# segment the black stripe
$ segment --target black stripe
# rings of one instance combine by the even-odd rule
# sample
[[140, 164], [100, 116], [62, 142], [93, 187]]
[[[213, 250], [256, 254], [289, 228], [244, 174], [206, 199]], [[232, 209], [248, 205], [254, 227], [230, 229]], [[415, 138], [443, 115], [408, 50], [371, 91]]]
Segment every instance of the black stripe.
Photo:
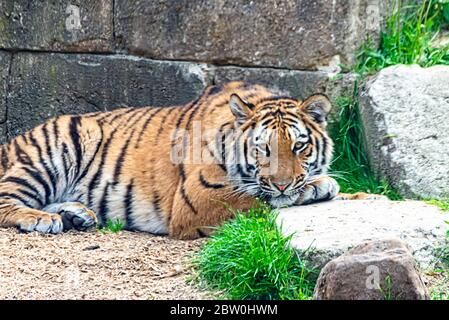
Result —
[[159, 219], [164, 220], [164, 216], [162, 214], [162, 209], [160, 205], [161, 199], [160, 195], [159, 194], [156, 190], [153, 190], [153, 198], [152, 202], [154, 210]]
[[52, 171], [52, 175], [53, 173], [58, 181], [59, 179], [59, 174], [58, 169], [55, 164], [53, 160], [53, 151], [51, 148], [49, 134], [47, 127], [48, 123], [45, 123], [42, 127], [42, 132], [44, 136], [46, 151], [50, 160], [50, 164]]
[[31, 208], [32, 207], [28, 201], [22, 197], [16, 194], [7, 192], [0, 192], [0, 198], [10, 198], [18, 200], [21, 202], [26, 206]]
[[88, 186], [88, 199], [89, 207], [92, 207], [92, 193], [94, 190], [98, 185], [103, 172], [105, 163], [110, 145], [114, 137], [117, 132], [118, 128], [115, 128], [111, 133], [111, 134], [107, 141], [105, 142], [100, 162], [98, 169]]
[[79, 131], [78, 126], [80, 125], [81, 119], [79, 116], [75, 116], [71, 118], [69, 127], [69, 131], [73, 146], [74, 146], [76, 163], [75, 171], [75, 175], [76, 177], [81, 169], [82, 154], [81, 141], [79, 134]]
[[182, 165], [180, 165], [179, 170], [180, 168], [180, 172], [181, 182], [180, 189], [181, 195], [183, 199], [189, 207], [194, 214], [196, 214], [198, 213], [196, 209], [194, 207], [184, 188], [184, 182], [186, 178], [185, 175], [184, 169]]
[[[89, 160], [82, 173], [78, 177], [75, 181], [74, 184], [75, 186], [80, 181], [87, 175], [88, 171], [90, 168], [97, 155], [103, 140], [103, 132], [102, 127], [98, 124], [100, 128], [101, 134], [101, 138], [97, 144], [96, 147], [96, 149], [90, 160]], [[111, 136], [115, 134], [116, 128], [111, 134]]]
[[276, 120], [273, 118], [269, 118], [271, 119], [267, 119], [261, 122], [261, 126], [267, 127], [268, 126], [274, 122]]
[[[163, 221], [167, 219], [165, 217], [162, 213], [162, 209], [160, 204], [161, 202], [161, 198], [156, 188], [157, 185], [155, 181], [155, 177], [153, 173], [150, 176], [149, 183], [153, 186], [154, 186], [152, 193], [153, 194], [152, 205], [156, 215], [157, 215], [159, 219]], [[154, 159], [151, 160], [152, 167], [154, 167]], [[170, 215], [169, 213], [169, 217], [170, 219]]]
[[[138, 112], [137, 112], [128, 119], [129, 125], [127, 125], [125, 130], [126, 132], [131, 129], [133, 129], [134, 126], [151, 111], [151, 108], [147, 107], [149, 108], [143, 108], [137, 109], [140, 111]], [[137, 117], [132, 123], [131, 120], [135, 117]]]
[[13, 143], [15, 148], [15, 154], [19, 162], [20, 162], [25, 165], [33, 165], [33, 163], [31, 159], [27, 153], [20, 147], [16, 139]]
[[24, 167], [23, 170], [25, 170], [30, 176], [40, 184], [42, 185], [45, 191], [45, 204], [46, 204], [50, 203], [50, 199], [51, 191], [49, 186], [45, 180], [40, 174], [39, 172], [26, 167]]
[[327, 139], [323, 136], [323, 144], [322, 148], [323, 152], [322, 150], [323, 157], [321, 162], [321, 166], [324, 166], [326, 164], [327, 160], [326, 155], [328, 147], [328, 143]]
[[53, 123], [53, 133], [55, 140], [55, 145], [58, 146], [59, 144], [60, 133], [59, 129], [58, 124], [59, 117], [58, 117], [54, 119], [52, 125]]
[[107, 216], [109, 211], [108, 204], [108, 200], [110, 183], [107, 183], [103, 191], [103, 193], [102, 197], [100, 201], [99, 211], [98, 212], [100, 217], [103, 224], [107, 221]]
[[228, 131], [223, 129], [228, 125], [230, 125], [233, 123], [226, 122], [219, 127], [218, 134], [220, 135], [219, 139], [216, 139], [216, 143], [215, 147], [216, 149], [221, 151], [219, 162], [219, 165], [221, 169], [225, 172], [227, 172], [226, 159], [226, 135]]
[[220, 184], [212, 183], [208, 182], [203, 175], [201, 171], [199, 177], [202, 186], [206, 188], [213, 189], [220, 189], [225, 187], [225, 185], [224, 184]]
[[202, 230], [198, 228], [197, 231], [199, 237], [202, 238], [207, 237], [207, 236]]
[[215, 86], [211, 86], [209, 91], [208, 91], [207, 95], [214, 95], [221, 92], [222, 91], [222, 87], [217, 85], [213, 85]]
[[[237, 168], [238, 173], [241, 177], [242, 178], [251, 178], [251, 176], [244, 172], [243, 168], [239, 162], [236, 166]], [[242, 179], [242, 181], [246, 181], [246, 179]]]
[[318, 167], [318, 163], [320, 154], [320, 143], [318, 137], [314, 136], [312, 136], [312, 144], [313, 144], [315, 148], [316, 156], [315, 160], [310, 165], [311, 169], [315, 169]]
[[157, 142], [161, 133], [162, 133], [164, 128], [165, 122], [168, 117], [175, 109], [175, 107], [170, 108], [161, 120], [161, 123], [159, 128], [157, 132], [156, 141]]
[[[183, 178], [181, 180], [181, 193], [184, 199], [194, 213], [195, 214], [197, 214], [197, 211], [192, 204], [190, 199], [186, 193], [184, 187], [185, 177], [184, 166], [182, 163], [179, 165], [180, 169], [180, 173], [182, 169], [183, 174]], [[193, 108], [193, 110], [190, 114], [186, 123], [185, 128], [187, 132], [190, 130], [190, 126], [194, 116], [198, 112], [200, 108], [200, 104], [198, 104], [199, 100], [198, 100], [194, 102], [193, 101], [191, 108]]]
[[[245, 168], [247, 168], [249, 163], [248, 156], [248, 139], [245, 139], [243, 142], [244, 146], [243, 150], [244, 154]], [[247, 169], [246, 171], [248, 171]]]
[[1, 149], [1, 164], [4, 170], [6, 170], [8, 167], [9, 162], [7, 152], [7, 148], [4, 146], [2, 146]]
[[55, 178], [52, 173], [42, 155], [42, 150], [41, 148], [34, 137], [32, 131], [29, 132], [29, 137], [32, 144], [37, 150], [38, 151], [39, 161], [41, 163], [45, 170], [47, 174], [50, 179], [50, 182], [52, 186], [54, 194], [56, 194], [56, 183]]
[[224, 132], [221, 137], [221, 157], [222, 163], [221, 161], [220, 167], [226, 172], [227, 172], [226, 159], [226, 153], [227, 155], [226, 148], [226, 132]]
[[[6, 178], [2, 180], [2, 183], [10, 182], [26, 188], [30, 190], [34, 193], [34, 197], [39, 196], [40, 194], [38, 190], [32, 185], [27, 181], [24, 179], [17, 177], [9, 176], [11, 177], [6, 177]], [[43, 203], [40, 198], [38, 199], [37, 199], [42, 206], [43, 204]]]
[[116, 120], [128, 114], [129, 113], [133, 112], [136, 109], [134, 108], [129, 108], [124, 111], [120, 113], [114, 114], [116, 113], [112, 113], [109, 115], [115, 115], [109, 120], [109, 124], [111, 124]]
[[17, 189], [16, 192], [19, 192], [24, 195], [35, 201], [39, 204], [40, 207], [38, 208], [33, 207], [35, 206], [28, 205], [31, 207], [38, 209], [44, 206], [42, 200], [37, 197], [36, 198], [36, 194], [34, 194], [28, 191], [21, 189]]
[[67, 144], [64, 141], [62, 144], [62, 160], [64, 169], [64, 173], [66, 185], [67, 186], [69, 182], [69, 171], [70, 163], [67, 162], [69, 161], [67, 157], [69, 154], [69, 152]]
[[151, 114], [144, 123], [138, 137], [137, 142], [135, 147], [137, 148], [139, 147], [144, 134], [146, 132], [147, 128], [151, 121], [157, 114], [163, 110], [163, 108], [157, 108], [154, 113]]
[[119, 179], [127, 151], [131, 140], [135, 132], [134, 128], [132, 132], [126, 141], [120, 152], [120, 153], [116, 161], [116, 165], [114, 171], [113, 182], [114, 180], [113, 185], [115, 186], [119, 183]]
[[[191, 111], [192, 113], [194, 110], [193, 106], [194, 107], [198, 101], [199, 100], [196, 100], [189, 106], [182, 109], [181, 108], [181, 112], [175, 125], [175, 131], [174, 138], [176, 138], [180, 127], [187, 113]], [[172, 148], [173, 148], [175, 143], [175, 139], [173, 139], [172, 144]], [[188, 130], [187, 127], [186, 125], [186, 130]]]
[[17, 138], [23, 139], [22, 140], [22, 141], [25, 145], [28, 144], [28, 141], [25, 134], [22, 135]]
[[132, 230], [134, 222], [132, 217], [133, 213], [133, 197], [134, 179], [132, 179], [130, 183], [127, 185], [127, 189], [125, 197], [125, 211], [126, 225], [127, 229]]
[[281, 102], [278, 100], [288, 100], [287, 102], [295, 103], [295, 99], [294, 99], [291, 97], [283, 95], [277, 95], [273, 96], [265, 97], [257, 101], [257, 104], [264, 102]]

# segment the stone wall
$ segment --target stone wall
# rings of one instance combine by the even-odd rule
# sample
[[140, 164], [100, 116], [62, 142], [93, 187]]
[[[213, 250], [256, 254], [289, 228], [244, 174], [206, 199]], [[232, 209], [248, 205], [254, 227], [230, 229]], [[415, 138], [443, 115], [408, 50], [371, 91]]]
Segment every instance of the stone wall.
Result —
[[55, 115], [105, 110], [128, 106], [183, 104], [196, 98], [207, 85], [237, 80], [260, 83], [286, 91], [301, 99], [315, 92], [326, 92], [332, 97], [351, 91], [352, 75], [345, 75], [336, 82], [333, 78], [339, 63], [352, 64], [355, 50], [369, 34], [375, 40], [390, 0], [263, 0], [259, 1], [239, 0], [61, 0], [51, 1], [5, 0], [0, 2], [0, 143]]

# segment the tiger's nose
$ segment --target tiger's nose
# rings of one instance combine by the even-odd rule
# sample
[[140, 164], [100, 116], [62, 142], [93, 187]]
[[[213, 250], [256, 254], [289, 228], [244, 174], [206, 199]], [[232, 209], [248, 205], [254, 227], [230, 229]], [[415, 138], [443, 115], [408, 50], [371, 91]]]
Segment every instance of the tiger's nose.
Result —
[[284, 180], [272, 181], [272, 183], [275, 187], [281, 191], [284, 191], [292, 182], [292, 180], [290, 179], [286, 180]]

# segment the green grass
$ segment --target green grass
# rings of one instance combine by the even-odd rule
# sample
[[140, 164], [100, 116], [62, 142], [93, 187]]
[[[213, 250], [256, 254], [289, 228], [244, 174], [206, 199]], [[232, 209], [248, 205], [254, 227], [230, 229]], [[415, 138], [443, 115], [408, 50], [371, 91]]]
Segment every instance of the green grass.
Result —
[[105, 233], [109, 232], [116, 233], [123, 230], [125, 225], [123, 221], [122, 220], [117, 218], [118, 219], [108, 219], [106, 223], [107, 224], [103, 226], [98, 228], [99, 231]]
[[420, 4], [415, 4], [411, 1], [406, 1], [396, 0], [396, 9], [387, 21], [386, 29], [381, 33], [380, 42], [380, 47], [375, 47], [370, 40], [360, 48], [357, 58], [358, 61], [354, 69], [361, 74], [371, 74], [389, 66], [400, 64], [418, 64], [424, 67], [428, 67], [438, 64], [449, 65], [449, 45], [436, 48], [432, 46], [432, 42], [438, 35], [443, 27], [449, 23], [449, 0], [430, 0], [424, 1]]
[[294, 250], [289, 245], [292, 236], [284, 237], [275, 222], [277, 214], [267, 205], [261, 204], [246, 212], [236, 212], [236, 217], [219, 228], [194, 258], [193, 263], [198, 271], [199, 280], [205, 280], [210, 288], [224, 291], [225, 298], [240, 299], [310, 299], [313, 293], [317, 272], [307, 267], [306, 263], [299, 258]]
[[385, 279], [386, 288], [385, 289], [381, 288], [379, 288], [380, 291], [383, 296], [384, 300], [396, 300], [396, 298], [392, 292], [391, 279], [391, 277], [389, 273]]
[[363, 192], [386, 195], [393, 200], [399, 200], [403, 198], [385, 181], [380, 181], [375, 177], [370, 168], [367, 156], [358, 106], [358, 86], [356, 83], [352, 97], [340, 97], [335, 101], [340, 110], [337, 123], [332, 128], [330, 134], [334, 142], [334, 159], [331, 168], [331, 174], [334, 175], [340, 186], [342, 192], [348, 193]]
[[331, 170], [340, 185], [342, 192], [352, 193], [357, 192], [365, 192], [385, 195], [394, 200], [400, 200], [404, 198], [386, 181], [377, 179], [370, 169], [366, 151], [358, 105], [358, 81], [363, 81], [365, 76], [389, 66], [399, 64], [418, 64], [427, 67], [437, 64], [449, 64], [449, 45], [443, 48], [431, 48], [431, 42], [438, 34], [442, 26], [446, 25], [449, 20], [449, 0], [437, 0], [425, 1], [419, 5], [404, 4], [404, 1], [398, 0], [396, 4], [396, 9], [388, 19], [386, 29], [382, 32], [379, 47], [375, 48], [370, 40], [362, 46], [357, 56], [357, 62], [352, 69], [358, 76], [352, 96], [337, 98], [335, 102], [341, 111], [335, 124], [330, 134], [335, 144], [335, 155]]
[[426, 203], [437, 206], [438, 207], [442, 210], [445, 211], [449, 211], [449, 198], [445, 199], [433, 199], [425, 200]]

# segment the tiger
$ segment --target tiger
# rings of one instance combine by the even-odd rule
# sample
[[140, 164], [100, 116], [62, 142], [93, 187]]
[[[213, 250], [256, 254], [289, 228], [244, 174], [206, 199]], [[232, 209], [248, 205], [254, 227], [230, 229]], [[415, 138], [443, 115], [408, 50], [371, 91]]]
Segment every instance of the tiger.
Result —
[[233, 217], [236, 210], [248, 210], [258, 201], [262, 200], [274, 207], [301, 205], [337, 198], [354, 199], [370, 197], [365, 194], [348, 195], [339, 193], [338, 182], [327, 174], [333, 154], [333, 143], [326, 130], [327, 117], [331, 109], [331, 101], [323, 94], [315, 94], [302, 101], [261, 85], [238, 82], [230, 82], [225, 84], [208, 86], [199, 98], [183, 106], [126, 108], [80, 115], [60, 115], [12, 139], [0, 147], [0, 227], [15, 227], [22, 231], [55, 234], [72, 229], [83, 231], [98, 226], [103, 226], [110, 220], [123, 222], [126, 230], [140, 231], [180, 239], [194, 239], [210, 235], [215, 228]]

